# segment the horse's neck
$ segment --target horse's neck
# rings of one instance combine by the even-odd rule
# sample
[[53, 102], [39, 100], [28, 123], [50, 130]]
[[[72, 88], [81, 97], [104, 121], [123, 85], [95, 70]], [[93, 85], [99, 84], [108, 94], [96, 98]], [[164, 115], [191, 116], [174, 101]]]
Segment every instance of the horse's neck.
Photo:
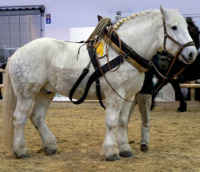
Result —
[[156, 12], [155, 15], [152, 14], [144, 16], [138, 16], [134, 19], [131, 20], [126, 23], [125, 23], [119, 28], [118, 33], [119, 37], [132, 48], [139, 54], [144, 57], [144, 58], [149, 59], [155, 54], [157, 49], [160, 48], [158, 44], [158, 37], [156, 36], [160, 30], [161, 21], [161, 17], [160, 13]]

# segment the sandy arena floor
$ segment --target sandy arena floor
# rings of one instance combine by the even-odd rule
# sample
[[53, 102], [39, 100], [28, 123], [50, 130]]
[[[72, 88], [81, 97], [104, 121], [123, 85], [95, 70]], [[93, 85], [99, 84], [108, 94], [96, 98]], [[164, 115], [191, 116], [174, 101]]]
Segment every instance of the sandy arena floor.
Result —
[[[0, 172], [135, 172], [200, 172], [200, 107], [198, 107], [200, 103], [196, 102], [195, 105], [190, 103], [188, 112], [182, 113], [177, 113], [174, 103], [167, 104], [158, 106], [151, 115], [151, 139], [149, 152], [145, 153], [140, 151], [140, 130], [141, 122], [137, 106], [129, 124], [129, 140], [133, 142], [131, 145], [135, 154], [134, 158], [121, 158], [121, 160], [113, 162], [106, 162], [101, 153], [105, 130], [104, 119], [104, 111], [97, 103], [87, 103], [77, 106], [67, 103], [53, 103], [48, 111], [47, 120], [48, 125], [57, 138], [58, 148], [58, 154], [51, 156], [47, 156], [42, 152], [40, 151], [41, 145], [41, 141], [37, 132], [29, 121], [26, 127], [25, 133], [27, 141], [27, 144], [31, 157], [23, 160], [18, 160], [7, 154], [3, 145], [2, 137], [0, 144]], [[2, 105], [0, 105], [0, 133], [2, 130], [2, 120], [1, 116], [2, 110]]]

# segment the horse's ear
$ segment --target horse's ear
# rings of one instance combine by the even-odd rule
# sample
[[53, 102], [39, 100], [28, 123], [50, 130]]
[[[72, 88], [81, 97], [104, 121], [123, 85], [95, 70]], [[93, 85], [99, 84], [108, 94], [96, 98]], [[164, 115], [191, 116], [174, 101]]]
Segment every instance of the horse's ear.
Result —
[[163, 16], [165, 16], [165, 12], [162, 6], [160, 4], [160, 10]]
[[102, 18], [103, 20], [103, 17], [99, 15], [97, 15], [97, 16], [99, 22]]

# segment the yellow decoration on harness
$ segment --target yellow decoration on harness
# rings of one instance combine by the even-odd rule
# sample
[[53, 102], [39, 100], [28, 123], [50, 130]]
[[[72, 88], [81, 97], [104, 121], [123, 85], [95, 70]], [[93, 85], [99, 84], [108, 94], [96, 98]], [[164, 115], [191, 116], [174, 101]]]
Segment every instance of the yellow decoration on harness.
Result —
[[99, 57], [100, 55], [100, 57], [104, 55], [104, 44], [102, 40], [98, 45], [96, 49], [96, 52]]

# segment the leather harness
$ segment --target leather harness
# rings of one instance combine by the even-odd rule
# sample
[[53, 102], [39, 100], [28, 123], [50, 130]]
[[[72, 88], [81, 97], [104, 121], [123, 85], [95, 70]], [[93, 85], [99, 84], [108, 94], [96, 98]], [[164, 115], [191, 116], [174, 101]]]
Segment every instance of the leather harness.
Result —
[[[150, 69], [154, 68], [155, 72], [156, 71], [155, 66], [152, 61], [148, 60], [141, 56], [137, 53], [135, 51], [119, 38], [116, 32], [112, 30], [110, 33], [106, 26], [103, 31], [104, 35], [104, 39], [106, 43], [110, 45], [110, 46], [120, 55], [115, 58], [102, 66], [100, 66], [96, 56], [95, 41], [93, 40], [88, 40], [87, 43], [88, 52], [95, 71], [94, 72], [89, 78], [86, 85], [85, 90], [83, 94], [78, 100], [73, 100], [73, 96], [76, 90], [89, 71], [90, 63], [88, 65], [82, 72], [78, 79], [77, 80], [74, 84], [70, 91], [69, 96], [70, 101], [74, 103], [75, 104], [81, 104], [86, 98], [88, 94], [89, 90], [91, 86], [94, 81], [96, 82], [96, 94], [98, 99], [101, 106], [105, 109], [105, 107], [102, 100], [103, 100], [101, 92], [100, 83], [100, 82], [99, 78], [103, 76], [107, 72], [113, 69], [123, 63], [125, 60], [134, 66], [140, 72], [146, 72]], [[168, 54], [169, 56], [173, 56], [167, 51], [166, 46], [166, 44], [167, 38], [174, 42], [176, 44], [180, 47], [179, 50], [176, 55], [173, 59], [171, 63], [167, 73], [166, 76], [167, 77], [171, 69], [177, 58], [186, 46], [193, 46], [194, 44], [193, 42], [189, 42], [183, 45], [177, 41], [172, 38], [167, 32], [164, 13], [161, 8], [162, 17], [163, 16], [164, 38], [164, 49], [162, 53]]]

